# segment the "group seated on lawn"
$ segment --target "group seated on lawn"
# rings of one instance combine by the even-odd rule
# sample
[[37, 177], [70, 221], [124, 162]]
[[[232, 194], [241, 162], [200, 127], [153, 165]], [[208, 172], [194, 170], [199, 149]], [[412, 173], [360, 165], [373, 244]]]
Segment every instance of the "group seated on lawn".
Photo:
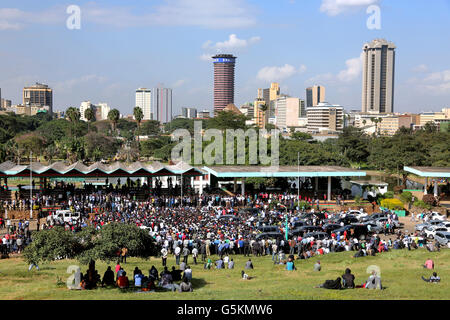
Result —
[[147, 277], [137, 266], [134, 270], [132, 280], [131, 282], [125, 270], [118, 264], [116, 267], [116, 276], [110, 265], [106, 270], [102, 279], [100, 277], [97, 270], [90, 272], [88, 269], [85, 274], [81, 274], [81, 289], [94, 289], [99, 286], [104, 287], [116, 287], [122, 290], [126, 290], [131, 289], [139, 291], [146, 291], [153, 292], [157, 290], [165, 291], [166, 290], [184, 292], [193, 292], [192, 282], [192, 269], [187, 265], [184, 271], [178, 270], [173, 266], [170, 272], [166, 266], [160, 274], [154, 265], [152, 266]]

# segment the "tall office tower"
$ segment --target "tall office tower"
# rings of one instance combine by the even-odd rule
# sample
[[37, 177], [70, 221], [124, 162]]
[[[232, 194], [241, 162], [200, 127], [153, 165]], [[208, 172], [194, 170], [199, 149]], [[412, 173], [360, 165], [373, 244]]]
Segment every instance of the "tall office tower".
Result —
[[182, 110], [182, 116], [186, 118], [191, 119], [197, 118], [197, 109], [195, 108], [191, 108], [183, 107]]
[[214, 65], [214, 114], [216, 114], [224, 109], [228, 104], [234, 104], [234, 90], [235, 68], [235, 63], [236, 59], [233, 55], [227, 54], [219, 54], [212, 57]]
[[135, 97], [135, 107], [138, 107], [137, 106], [141, 108], [143, 113], [143, 120], [152, 120], [153, 118], [151, 106], [151, 90], [146, 88], [139, 88], [136, 90]]
[[316, 106], [320, 103], [325, 101], [325, 87], [315, 85], [315, 86], [307, 88], [306, 91], [306, 106], [307, 108], [311, 107]]
[[363, 74], [362, 97], [362, 113], [373, 113], [377, 114], [384, 113], [394, 113], [394, 87], [395, 65], [395, 51], [396, 47], [394, 44], [383, 39], [376, 39], [371, 42], [363, 45]]
[[48, 87], [48, 85], [37, 83], [33, 86], [23, 88], [23, 105], [33, 107], [41, 107], [48, 106], [48, 110], [49, 114], [53, 114], [52, 101], [52, 89]]
[[159, 87], [151, 90], [152, 94], [151, 95], [151, 107], [153, 115], [153, 120], [157, 120], [161, 123], [166, 123], [172, 121], [172, 89]]

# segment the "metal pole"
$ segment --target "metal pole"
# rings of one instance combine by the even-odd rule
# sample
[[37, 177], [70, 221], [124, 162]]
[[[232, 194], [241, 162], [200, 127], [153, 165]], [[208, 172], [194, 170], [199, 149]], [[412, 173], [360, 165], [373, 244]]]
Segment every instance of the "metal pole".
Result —
[[33, 217], [33, 213], [32, 198], [32, 166], [32, 151], [30, 151], [30, 219], [34, 218]]

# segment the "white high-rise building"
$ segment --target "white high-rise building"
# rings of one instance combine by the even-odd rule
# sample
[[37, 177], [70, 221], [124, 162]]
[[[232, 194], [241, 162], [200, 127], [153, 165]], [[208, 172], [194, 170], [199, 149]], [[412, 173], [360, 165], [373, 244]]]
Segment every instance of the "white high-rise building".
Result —
[[80, 106], [80, 120], [84, 121], [88, 121], [87, 120], [85, 117], [85, 111], [88, 109], [93, 108], [93, 106], [91, 102], [89, 101], [83, 101]]
[[152, 120], [154, 116], [153, 117], [152, 106], [152, 97], [151, 90], [146, 88], [140, 88], [136, 90], [136, 97], [135, 106], [137, 106], [141, 108], [143, 112], [143, 120]]
[[376, 39], [369, 43], [366, 43], [363, 47], [363, 74], [362, 97], [362, 112], [378, 114], [383, 113], [394, 113], [394, 87], [395, 65], [395, 51], [396, 47], [394, 44], [383, 39]]
[[92, 109], [94, 112], [95, 116], [95, 120], [98, 121], [106, 120], [109, 112], [110, 108], [107, 103], [99, 103], [96, 105], [92, 104], [91, 101], [83, 101], [80, 106], [80, 120], [84, 121], [88, 121], [85, 117], [85, 113], [86, 109]]

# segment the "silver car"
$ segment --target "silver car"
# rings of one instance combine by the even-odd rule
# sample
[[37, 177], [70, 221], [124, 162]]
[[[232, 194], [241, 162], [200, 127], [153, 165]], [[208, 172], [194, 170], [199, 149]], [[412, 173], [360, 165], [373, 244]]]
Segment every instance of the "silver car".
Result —
[[432, 220], [425, 223], [418, 224], [415, 226], [415, 230], [417, 231], [421, 231], [426, 227], [431, 225], [432, 226], [441, 225], [443, 222], [439, 220]]
[[441, 232], [436, 232], [434, 238], [440, 245], [449, 247], [450, 249], [450, 232], [445, 232], [439, 231]]

